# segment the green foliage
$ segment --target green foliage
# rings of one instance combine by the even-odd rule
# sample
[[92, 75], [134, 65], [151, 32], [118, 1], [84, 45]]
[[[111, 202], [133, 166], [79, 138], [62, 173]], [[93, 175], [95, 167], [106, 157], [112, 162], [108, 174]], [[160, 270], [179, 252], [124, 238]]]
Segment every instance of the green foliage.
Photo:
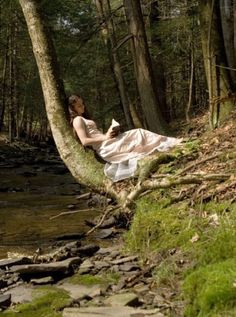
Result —
[[[186, 317], [200, 317], [227, 316], [236, 311], [235, 305], [236, 299], [235, 280], [236, 282], [236, 263], [235, 259], [231, 259], [224, 261], [209, 265], [205, 267], [202, 267], [195, 271], [186, 278], [184, 285], [184, 293], [188, 303], [185, 314]], [[227, 315], [223, 311], [228, 312]]]
[[62, 313], [59, 310], [70, 302], [70, 298], [67, 292], [52, 287], [48, 288], [44, 287], [40, 288], [40, 292], [35, 291], [35, 298], [32, 302], [18, 305], [7, 310], [1, 313], [0, 314], [1, 317], [12, 317], [18, 315], [22, 317], [61, 317]]

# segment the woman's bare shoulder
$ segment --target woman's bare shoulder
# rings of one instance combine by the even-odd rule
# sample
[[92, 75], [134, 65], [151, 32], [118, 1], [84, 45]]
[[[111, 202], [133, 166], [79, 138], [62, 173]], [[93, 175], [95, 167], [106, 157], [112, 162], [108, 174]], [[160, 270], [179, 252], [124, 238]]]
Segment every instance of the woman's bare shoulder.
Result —
[[84, 124], [84, 122], [83, 117], [79, 116], [76, 116], [73, 120], [73, 126], [78, 125]]

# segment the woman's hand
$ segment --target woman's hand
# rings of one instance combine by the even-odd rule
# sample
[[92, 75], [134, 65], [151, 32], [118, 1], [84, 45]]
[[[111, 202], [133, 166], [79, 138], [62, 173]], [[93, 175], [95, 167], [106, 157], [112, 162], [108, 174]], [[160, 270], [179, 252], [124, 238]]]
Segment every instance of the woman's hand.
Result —
[[113, 126], [110, 126], [106, 134], [105, 133], [106, 137], [106, 140], [108, 140], [113, 138], [117, 136], [118, 135], [116, 130], [115, 132], [112, 127]]

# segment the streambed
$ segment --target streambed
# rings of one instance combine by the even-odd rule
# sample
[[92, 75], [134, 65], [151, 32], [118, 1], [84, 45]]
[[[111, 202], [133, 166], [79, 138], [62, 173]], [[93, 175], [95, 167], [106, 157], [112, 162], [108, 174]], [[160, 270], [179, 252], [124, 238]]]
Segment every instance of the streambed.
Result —
[[[88, 230], [84, 223], [85, 219], [92, 219], [100, 213], [93, 208], [88, 212], [88, 202], [85, 200], [79, 200], [75, 198], [86, 191], [75, 181], [58, 156], [50, 154], [50, 158], [36, 159], [31, 157], [26, 164], [27, 159], [18, 158], [2, 159], [0, 162], [0, 258], [5, 258], [20, 254], [31, 255], [40, 247], [43, 252], [47, 252], [52, 246], [58, 238], [64, 235], [75, 235], [80, 234]], [[67, 212], [71, 208], [77, 210], [83, 210], [76, 213], [49, 219], [63, 212]]]

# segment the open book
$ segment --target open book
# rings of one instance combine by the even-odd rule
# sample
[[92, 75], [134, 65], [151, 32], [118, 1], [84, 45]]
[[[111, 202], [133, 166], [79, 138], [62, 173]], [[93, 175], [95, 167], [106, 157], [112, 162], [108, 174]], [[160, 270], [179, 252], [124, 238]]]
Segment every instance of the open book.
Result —
[[120, 124], [114, 119], [112, 119], [111, 126], [112, 127], [112, 131], [114, 131], [118, 133], [120, 132]]

